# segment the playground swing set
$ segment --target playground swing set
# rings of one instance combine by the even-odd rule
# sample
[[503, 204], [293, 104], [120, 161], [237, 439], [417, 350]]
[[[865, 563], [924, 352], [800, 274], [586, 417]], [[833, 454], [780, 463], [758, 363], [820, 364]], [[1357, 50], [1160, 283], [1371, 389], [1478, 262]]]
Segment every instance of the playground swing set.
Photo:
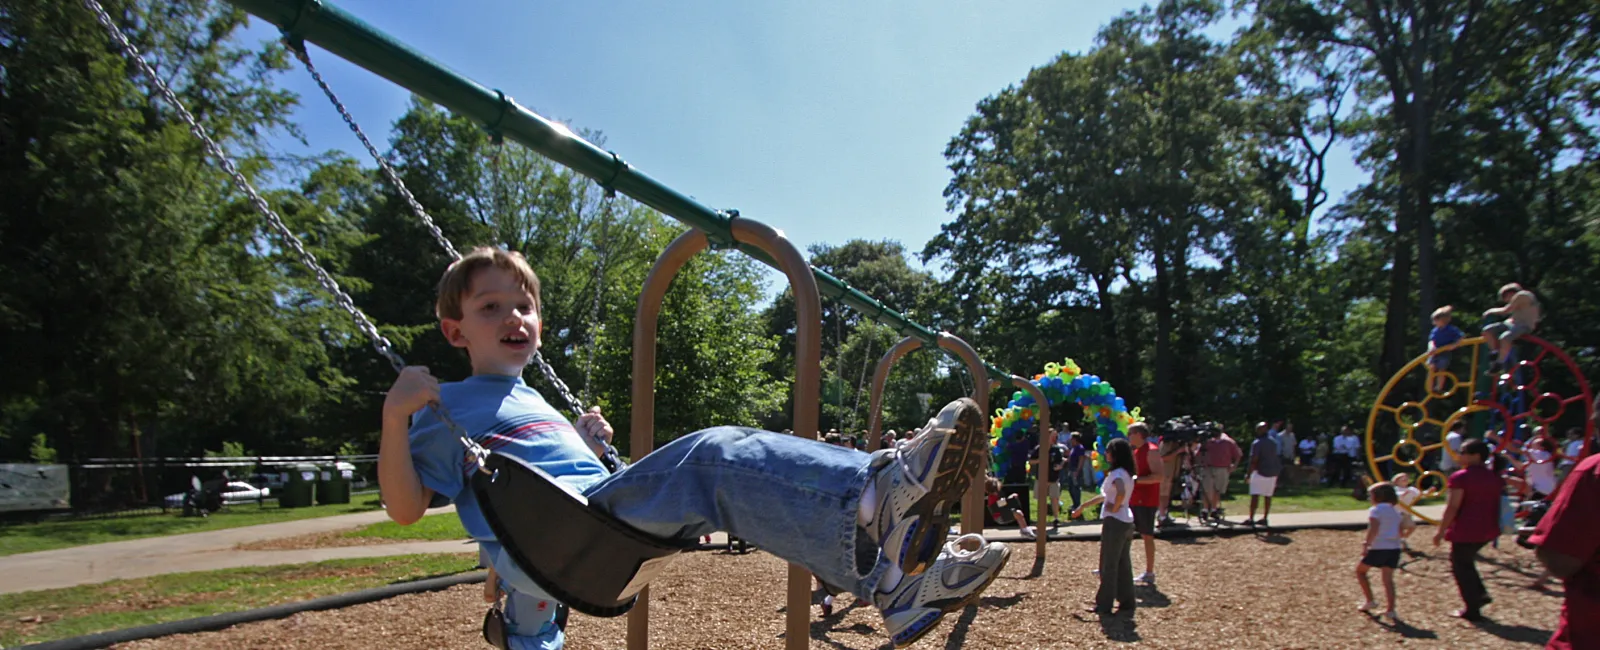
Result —
[[[729, 211], [712, 210], [638, 172], [614, 153], [603, 151], [560, 124], [533, 113], [506, 96], [460, 76], [330, 4], [311, 0], [230, 0], [243, 9], [280, 27], [287, 43], [416, 217], [453, 260], [462, 257], [314, 67], [304, 44], [309, 41], [437, 103], [482, 122], [498, 142], [510, 138], [598, 182], [606, 197], [600, 225], [603, 234], [611, 218], [611, 199], [619, 192], [693, 227], [666, 247], [647, 276], [637, 309], [633, 339], [632, 440], [635, 455], [648, 454], [653, 448], [656, 327], [666, 290], [684, 263], [703, 250], [737, 248], [784, 272], [797, 299], [797, 330], [793, 425], [796, 435], [815, 439], [819, 410], [821, 298], [823, 292], [907, 336], [879, 362], [873, 382], [871, 447], [878, 447], [882, 383], [895, 359], [926, 341], [958, 356], [974, 379], [973, 398], [987, 412], [989, 375], [1029, 383], [983, 363], [971, 346], [950, 334], [930, 330], [806, 262], [802, 254], [775, 229]], [[648, 646], [648, 584], [687, 543], [652, 537], [587, 504], [585, 498], [521, 460], [484, 448], [440, 406], [438, 415], [477, 464], [470, 483], [490, 526], [517, 566], [564, 605], [593, 616], [629, 615], [628, 648], [638, 650]], [[238, 169], [236, 164], [151, 67], [97, 0], [82, 0], [121, 52], [186, 124], [280, 239], [398, 373], [406, 364], [389, 342]], [[791, 565], [788, 577], [786, 647], [803, 649], [808, 645], [810, 578], [805, 569]], [[532, 363], [575, 414], [585, 412], [584, 405], [537, 352]], [[485, 617], [485, 640], [505, 648], [505, 627], [496, 605]], [[595, 293], [590, 318], [598, 323], [606, 260], [603, 253], [594, 270]], [[983, 512], [981, 481], [963, 499], [964, 512]], [[962, 533], [981, 533], [981, 516], [963, 517]], [[602, 460], [612, 472], [623, 464], [609, 444]], [[587, 343], [592, 364], [593, 324]]]

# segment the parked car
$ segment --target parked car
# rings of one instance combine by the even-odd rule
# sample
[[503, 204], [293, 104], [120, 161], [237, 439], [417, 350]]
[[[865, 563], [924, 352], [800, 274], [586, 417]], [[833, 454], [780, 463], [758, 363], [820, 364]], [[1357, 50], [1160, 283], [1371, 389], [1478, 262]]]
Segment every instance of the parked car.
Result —
[[272, 488], [281, 489], [286, 483], [286, 473], [274, 472], [272, 473], [262, 473], [252, 474], [247, 482], [251, 485], [260, 488]]
[[[271, 488], [257, 488], [243, 481], [231, 481], [224, 484], [220, 490], [223, 503], [245, 503], [254, 502], [270, 497]], [[166, 496], [164, 500], [166, 506], [172, 508], [182, 507], [184, 501], [185, 493], [179, 493]]]

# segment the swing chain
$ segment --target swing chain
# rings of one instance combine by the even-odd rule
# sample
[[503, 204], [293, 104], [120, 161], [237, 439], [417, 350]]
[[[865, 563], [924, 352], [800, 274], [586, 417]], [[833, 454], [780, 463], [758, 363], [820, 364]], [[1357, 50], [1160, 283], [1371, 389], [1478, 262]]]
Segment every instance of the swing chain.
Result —
[[572, 392], [568, 386], [559, 378], [553, 369], [543, 357], [541, 351], [535, 351], [533, 358], [533, 364], [538, 368], [545, 379], [558, 393], [574, 412], [580, 415], [586, 412], [584, 405]]
[[314, 65], [302, 39], [285, 33], [284, 42], [300, 61], [336, 109], [351, 131], [355, 134], [371, 156], [377, 163], [385, 177], [400, 194], [415, 217], [422, 221], [438, 244], [456, 261], [462, 257], [424, 208], [402, 181], [397, 171], [386, 158], [376, 148], [340, 99], [326, 82]]
[[[205, 146], [209, 154], [219, 162], [236, 187], [247, 196], [254, 207], [298, 257], [299, 262], [314, 274], [321, 288], [333, 297], [337, 305], [354, 319], [358, 327], [370, 340], [374, 348], [400, 373], [406, 366], [404, 360], [394, 351], [391, 343], [354, 303], [333, 278], [242, 173], [232, 159], [198, 121], [121, 30], [97, 0], [83, 0], [84, 6], [92, 12], [122, 52], [153, 85], [162, 98], [187, 124], [190, 130]], [[434, 405], [440, 419], [460, 440], [479, 462], [479, 470], [484, 472], [488, 451], [472, 440], [442, 405]]]

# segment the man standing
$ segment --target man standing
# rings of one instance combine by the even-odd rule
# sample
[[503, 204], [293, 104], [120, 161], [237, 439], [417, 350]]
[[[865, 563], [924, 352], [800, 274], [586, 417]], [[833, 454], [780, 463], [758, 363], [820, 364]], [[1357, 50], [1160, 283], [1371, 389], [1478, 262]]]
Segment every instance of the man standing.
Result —
[[[1261, 421], [1256, 428], [1256, 440], [1252, 443], [1249, 464], [1248, 482], [1250, 497], [1249, 518], [1243, 523], [1247, 526], [1259, 525], [1264, 528], [1268, 526], [1268, 519], [1277, 478], [1281, 471], [1282, 461], [1276, 442], [1272, 437], [1266, 423]], [[1258, 502], [1263, 497], [1265, 501], [1262, 517], [1258, 522], [1255, 518]]]
[[1033, 471], [1037, 474], [1043, 474], [1048, 485], [1047, 506], [1038, 513], [1041, 522], [1047, 517], [1051, 518], [1053, 525], [1060, 525], [1058, 508], [1061, 494], [1060, 477], [1065, 465], [1065, 447], [1057, 437], [1054, 429], [1050, 429], [1051, 438], [1055, 441], [1045, 453], [1046, 467], [1039, 467], [1038, 461], [1041, 449], [1036, 445], [1030, 455], [1030, 463], [1034, 466]]
[[1199, 453], [1199, 475], [1204, 495], [1204, 509], [1201, 515], [1203, 520], [1209, 518], [1215, 523], [1220, 523], [1223, 517], [1220, 499], [1227, 486], [1229, 476], [1241, 458], [1242, 452], [1236, 443], [1223, 431], [1219, 431], [1215, 437], [1203, 440]]
[[1293, 427], [1292, 421], [1285, 421], [1280, 428], [1280, 433], [1277, 441], [1282, 462], [1284, 466], [1290, 466], [1294, 465], [1294, 458], [1297, 448], [1297, 439]]
[[[1600, 519], [1593, 516], [1600, 507], [1600, 455], [1591, 455], [1574, 467], [1557, 491], [1551, 508], [1541, 521], [1529, 541], [1537, 547], [1536, 557], [1552, 574], [1563, 579], [1565, 595], [1556, 630], [1546, 647], [1552, 650], [1569, 650], [1600, 640]], [[1596, 400], [1595, 418], [1600, 423], [1600, 400]]]
[[1088, 453], [1082, 441], [1081, 434], [1068, 430], [1068, 441], [1066, 466], [1061, 478], [1065, 485], [1072, 504], [1071, 512], [1079, 509], [1081, 501], [1081, 490], [1092, 485], [1092, 481], [1084, 482], [1084, 469], [1089, 463]]
[[1335, 483], [1340, 487], [1346, 487], [1352, 476], [1351, 466], [1359, 452], [1359, 441], [1347, 424], [1334, 439], [1332, 446], [1332, 452], [1329, 460], [1330, 482]]
[[1150, 442], [1150, 430], [1145, 422], [1136, 422], [1128, 426], [1128, 438], [1133, 448], [1136, 478], [1130, 502], [1135, 530], [1142, 538], [1145, 552], [1146, 571], [1135, 578], [1135, 582], [1153, 586], [1155, 581], [1155, 524], [1157, 511], [1160, 503], [1160, 486], [1163, 479], [1163, 460], [1156, 444]]

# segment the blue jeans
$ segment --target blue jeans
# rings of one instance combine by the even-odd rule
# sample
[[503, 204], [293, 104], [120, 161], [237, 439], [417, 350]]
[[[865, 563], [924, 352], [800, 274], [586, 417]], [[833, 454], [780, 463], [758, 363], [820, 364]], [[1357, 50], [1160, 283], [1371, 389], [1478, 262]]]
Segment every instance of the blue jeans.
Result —
[[1081, 505], [1081, 499], [1082, 485], [1080, 485], [1082, 470], [1063, 471], [1062, 483], [1069, 495], [1071, 503], [1071, 507], [1074, 511]]
[[[888, 564], [877, 547], [859, 530], [857, 514], [873, 456], [862, 452], [781, 434], [740, 427], [715, 427], [677, 439], [583, 490], [591, 505], [642, 531], [663, 538], [690, 541], [719, 530], [746, 540], [777, 557], [805, 568], [825, 583], [869, 599]], [[507, 561], [494, 562], [508, 590], [540, 595], [536, 585]], [[555, 628], [551, 624], [534, 633], [532, 620], [525, 626], [512, 626], [540, 636]], [[561, 647], [530, 645], [541, 650]]]

